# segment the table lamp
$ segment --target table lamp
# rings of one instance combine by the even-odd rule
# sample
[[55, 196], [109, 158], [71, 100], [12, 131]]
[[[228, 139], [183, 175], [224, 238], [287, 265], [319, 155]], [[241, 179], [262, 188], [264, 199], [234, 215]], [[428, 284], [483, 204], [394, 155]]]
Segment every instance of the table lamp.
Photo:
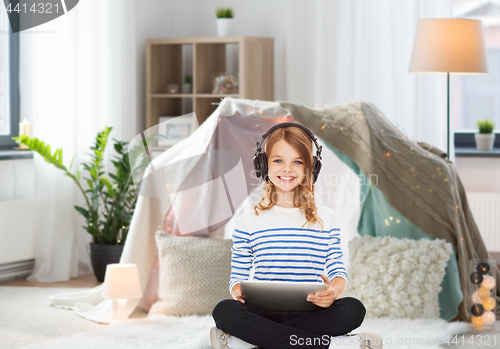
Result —
[[118, 303], [118, 314], [115, 321], [122, 321], [127, 319], [126, 312], [126, 306], [127, 300], [142, 297], [142, 293], [137, 266], [134, 264], [107, 264], [102, 297], [110, 299], [115, 299]]
[[450, 73], [459, 74], [488, 74], [487, 65], [481, 21], [470, 19], [420, 19], [417, 28], [409, 70], [410, 73], [447, 73], [447, 156], [449, 160], [450, 128], [450, 83], [449, 77]]

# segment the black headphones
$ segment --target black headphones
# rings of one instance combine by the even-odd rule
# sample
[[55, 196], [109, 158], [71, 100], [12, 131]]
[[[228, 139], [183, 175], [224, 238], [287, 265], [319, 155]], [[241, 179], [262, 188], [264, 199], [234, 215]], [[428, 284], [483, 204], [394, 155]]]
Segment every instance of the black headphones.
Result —
[[306, 127], [300, 124], [293, 122], [284, 122], [275, 125], [270, 128], [262, 137], [261, 141], [257, 143], [257, 147], [256, 152], [253, 159], [254, 167], [258, 178], [261, 177], [264, 181], [268, 181], [268, 166], [267, 157], [265, 153], [266, 152], [260, 153], [261, 149], [261, 145], [264, 141], [272, 132], [278, 128], [283, 127], [291, 126], [298, 127], [304, 130], [311, 138], [315, 144], [317, 151], [314, 157], [312, 168], [313, 180], [313, 185], [317, 179], [322, 166], [321, 160], [321, 156], [322, 146], [318, 146], [317, 139], [311, 131]]

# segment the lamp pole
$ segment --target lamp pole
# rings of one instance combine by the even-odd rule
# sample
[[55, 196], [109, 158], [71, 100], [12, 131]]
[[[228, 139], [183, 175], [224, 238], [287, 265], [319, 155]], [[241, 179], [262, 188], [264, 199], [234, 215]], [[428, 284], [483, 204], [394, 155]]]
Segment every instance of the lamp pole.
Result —
[[449, 148], [450, 140], [450, 74], [451, 73], [447, 72], [447, 159], [451, 158], [450, 157], [450, 146]]

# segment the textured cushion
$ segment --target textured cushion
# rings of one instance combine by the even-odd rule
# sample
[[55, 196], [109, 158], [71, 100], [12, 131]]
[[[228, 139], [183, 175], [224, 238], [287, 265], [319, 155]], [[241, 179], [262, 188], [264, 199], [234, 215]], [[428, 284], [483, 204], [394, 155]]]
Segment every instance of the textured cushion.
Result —
[[439, 312], [438, 295], [441, 290], [441, 283], [444, 277], [446, 265], [452, 251], [452, 245], [444, 240], [439, 239], [433, 240], [422, 239], [414, 240], [406, 238], [400, 239], [388, 236], [380, 237], [365, 236], [360, 238], [355, 238], [349, 241], [350, 263], [347, 271], [349, 283], [344, 296], [351, 296], [360, 300], [364, 305], [367, 311], [365, 317], [370, 318], [384, 317], [403, 318], [424, 318], [435, 319], [439, 318]]
[[228, 287], [231, 271], [231, 255], [232, 239], [217, 239], [201, 237], [173, 236], [161, 231], [157, 231], [155, 236], [158, 249], [159, 263], [159, 275], [158, 298], [151, 308], [149, 314], [181, 315], [204, 314], [211, 314], [217, 303], [224, 299], [231, 298]]

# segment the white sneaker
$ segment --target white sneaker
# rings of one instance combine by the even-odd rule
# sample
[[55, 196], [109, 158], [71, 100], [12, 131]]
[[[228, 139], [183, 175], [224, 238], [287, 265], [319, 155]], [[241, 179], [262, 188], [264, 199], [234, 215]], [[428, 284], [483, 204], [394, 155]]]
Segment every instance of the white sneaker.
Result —
[[257, 348], [257, 347], [238, 338], [230, 335], [215, 326], [210, 329], [210, 338], [213, 349], [248, 349]]
[[377, 333], [373, 332], [363, 332], [361, 333], [344, 335], [340, 336], [332, 336], [331, 339], [329, 349], [383, 349], [382, 341], [381, 337]]

